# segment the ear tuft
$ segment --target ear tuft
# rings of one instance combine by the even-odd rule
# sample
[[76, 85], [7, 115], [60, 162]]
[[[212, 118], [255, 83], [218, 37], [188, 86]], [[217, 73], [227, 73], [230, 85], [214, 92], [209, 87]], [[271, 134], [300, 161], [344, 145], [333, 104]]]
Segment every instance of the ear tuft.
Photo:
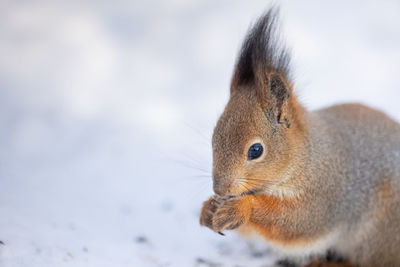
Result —
[[279, 37], [277, 22], [279, 9], [272, 7], [264, 15], [260, 17], [253, 27], [249, 30], [242, 46], [236, 65], [232, 79], [231, 88], [231, 94], [239, 88], [246, 88], [246, 90], [255, 90], [256, 95], [259, 102], [269, 120], [274, 124], [283, 124], [290, 128], [289, 115], [288, 116], [290, 99], [292, 93], [289, 68], [290, 62], [290, 58], [289, 53]]
[[[251, 29], [249, 30], [243, 43], [236, 64], [233, 77], [232, 76], [231, 92], [240, 86], [249, 85], [253, 85], [257, 91], [265, 90], [266, 75], [271, 72], [278, 73], [286, 80], [289, 81], [289, 71], [290, 59], [288, 51], [280, 40], [279, 36], [277, 23], [279, 10], [274, 7], [268, 10], [265, 14], [261, 16]], [[262, 95], [262, 92], [257, 92]]]

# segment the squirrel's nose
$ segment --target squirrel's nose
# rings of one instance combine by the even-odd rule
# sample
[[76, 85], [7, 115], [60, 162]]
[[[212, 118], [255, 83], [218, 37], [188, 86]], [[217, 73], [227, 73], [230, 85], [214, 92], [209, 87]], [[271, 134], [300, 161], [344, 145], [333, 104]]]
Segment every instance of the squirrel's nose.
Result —
[[215, 183], [214, 182], [213, 189], [216, 195], [223, 196], [224, 196], [224, 192], [223, 188]]
[[228, 179], [224, 177], [214, 175], [213, 178], [213, 189], [215, 193], [216, 194], [220, 196], [225, 196], [229, 191], [230, 183]]

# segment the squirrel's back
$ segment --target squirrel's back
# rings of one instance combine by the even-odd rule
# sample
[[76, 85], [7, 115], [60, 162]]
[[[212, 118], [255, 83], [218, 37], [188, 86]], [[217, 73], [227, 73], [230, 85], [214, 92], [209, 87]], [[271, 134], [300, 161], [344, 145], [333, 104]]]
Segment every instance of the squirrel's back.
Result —
[[[348, 233], [352, 237], [335, 249], [345, 254], [349, 247], [360, 247], [359, 251], [354, 251], [348, 257], [353, 258], [363, 266], [368, 266], [372, 263], [382, 266], [389, 266], [395, 262], [400, 262], [400, 256], [397, 252], [400, 239], [397, 235], [400, 231], [400, 177], [400, 125], [382, 112], [360, 104], [344, 104], [330, 107], [312, 112], [313, 122], [310, 126], [312, 136], [320, 135], [321, 140], [331, 140], [332, 156], [332, 162], [340, 161], [337, 179], [341, 178], [344, 185], [338, 203], [342, 206], [337, 209], [345, 221]], [[373, 253], [380, 253], [383, 255], [373, 255]]]
[[[327, 124], [329, 129], [335, 130], [331, 137], [338, 141], [337, 145], [348, 146], [348, 151], [351, 151], [352, 161], [358, 165], [354, 166], [354, 170], [361, 169], [368, 170], [367, 176], [381, 175], [382, 172], [390, 176], [395, 176], [400, 182], [400, 124], [398, 123], [382, 112], [360, 104], [344, 104], [333, 106], [312, 112]], [[374, 172], [379, 170], [379, 174]]]

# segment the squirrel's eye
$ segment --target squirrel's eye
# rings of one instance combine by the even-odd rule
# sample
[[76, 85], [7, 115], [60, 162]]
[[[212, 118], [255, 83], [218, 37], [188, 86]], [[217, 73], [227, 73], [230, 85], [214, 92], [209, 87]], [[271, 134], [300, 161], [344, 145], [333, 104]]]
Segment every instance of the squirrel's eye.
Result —
[[263, 147], [260, 143], [256, 143], [251, 146], [248, 151], [248, 160], [252, 160], [258, 158], [262, 155], [263, 151]]

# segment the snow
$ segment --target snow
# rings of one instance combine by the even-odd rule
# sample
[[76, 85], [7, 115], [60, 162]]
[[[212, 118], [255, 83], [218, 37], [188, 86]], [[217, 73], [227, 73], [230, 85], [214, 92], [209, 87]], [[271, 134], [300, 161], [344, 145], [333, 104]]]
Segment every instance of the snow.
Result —
[[[269, 4], [264, 1], [163, 1], [97, 1], [3, 1], [0, 16], [0, 239], [0, 267], [38, 266], [272, 266], [276, 257], [262, 241], [246, 241], [231, 231], [222, 237], [198, 224], [201, 203], [212, 194], [210, 139], [213, 127], [227, 100], [230, 77], [238, 48], [248, 26]], [[316, 1], [305, 3], [281, 1], [284, 35], [293, 51], [296, 82], [301, 101], [311, 109], [345, 101], [363, 102], [383, 110], [400, 121], [400, 114], [397, 99], [400, 94], [400, 82], [397, 78], [400, 40], [399, 2], [355, 1], [337, 1], [334, 5]]]

